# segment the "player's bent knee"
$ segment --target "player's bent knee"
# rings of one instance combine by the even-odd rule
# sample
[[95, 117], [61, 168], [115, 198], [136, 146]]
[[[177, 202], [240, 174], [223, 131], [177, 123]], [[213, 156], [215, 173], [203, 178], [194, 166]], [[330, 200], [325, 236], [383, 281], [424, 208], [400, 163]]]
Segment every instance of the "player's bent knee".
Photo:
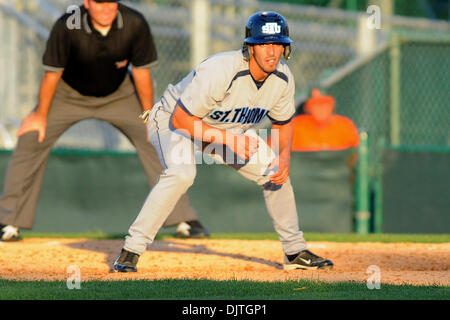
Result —
[[176, 178], [175, 179], [177, 184], [182, 185], [186, 187], [190, 187], [193, 183], [195, 179], [196, 175], [196, 169], [195, 165], [193, 166], [178, 166], [175, 168], [166, 170], [166, 175], [171, 175]]

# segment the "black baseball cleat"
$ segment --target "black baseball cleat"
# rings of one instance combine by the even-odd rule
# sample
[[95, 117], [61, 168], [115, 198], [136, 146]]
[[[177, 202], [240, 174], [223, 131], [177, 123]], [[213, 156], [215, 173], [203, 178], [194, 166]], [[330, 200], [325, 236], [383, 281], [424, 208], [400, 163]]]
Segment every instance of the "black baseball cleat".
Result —
[[305, 270], [326, 269], [332, 269], [334, 265], [331, 260], [327, 260], [318, 256], [314, 254], [308, 250], [304, 250], [295, 255], [289, 256], [285, 255], [285, 261], [283, 267], [284, 270], [288, 270], [301, 269]]
[[193, 221], [181, 222], [177, 227], [175, 236], [178, 238], [205, 238], [209, 236], [210, 234], [208, 230], [204, 227], [201, 224], [198, 220], [191, 220]]
[[139, 257], [139, 255], [131, 252], [124, 249], [123, 248], [119, 256], [114, 263], [113, 267], [115, 272], [137, 272], [137, 267], [136, 267]]
[[0, 224], [0, 241], [7, 242], [13, 242], [22, 240], [22, 238], [19, 233], [19, 228], [11, 225], [4, 225]]

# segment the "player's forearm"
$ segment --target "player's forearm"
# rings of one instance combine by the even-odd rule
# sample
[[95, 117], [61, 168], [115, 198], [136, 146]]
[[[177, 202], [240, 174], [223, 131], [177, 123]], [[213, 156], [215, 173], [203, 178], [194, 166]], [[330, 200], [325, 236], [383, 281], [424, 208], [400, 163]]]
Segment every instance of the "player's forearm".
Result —
[[177, 130], [183, 130], [187, 132], [190, 136], [196, 140], [205, 142], [209, 143], [226, 144], [227, 131], [213, 127], [207, 124], [199, 118], [191, 115], [185, 112], [181, 107], [177, 106], [173, 113], [172, 120], [172, 126]]
[[171, 126], [178, 130], [183, 130], [182, 135], [188, 134], [192, 138], [198, 141], [201, 141], [208, 144], [212, 143], [220, 145], [225, 145], [231, 149], [240, 159], [248, 159], [255, 154], [258, 148], [258, 139], [255, 138], [248, 135], [239, 134], [235, 134], [225, 130], [210, 126], [199, 118], [192, 115], [183, 110], [180, 106], [177, 106], [174, 111], [171, 121]]
[[58, 83], [62, 75], [62, 72], [45, 72], [45, 73], [42, 79], [39, 94], [38, 104], [35, 113], [41, 115], [39, 116], [47, 117]]
[[275, 123], [272, 127], [273, 130], [278, 130], [278, 141], [272, 141], [272, 145], [276, 147], [278, 147], [279, 155], [284, 158], [288, 160], [290, 160], [294, 128], [293, 129], [293, 125], [290, 121], [289, 123], [282, 125], [275, 125]]
[[152, 109], [153, 104], [153, 84], [150, 69], [146, 68], [142, 69], [136, 68], [132, 69], [133, 78], [135, 86], [143, 111]]

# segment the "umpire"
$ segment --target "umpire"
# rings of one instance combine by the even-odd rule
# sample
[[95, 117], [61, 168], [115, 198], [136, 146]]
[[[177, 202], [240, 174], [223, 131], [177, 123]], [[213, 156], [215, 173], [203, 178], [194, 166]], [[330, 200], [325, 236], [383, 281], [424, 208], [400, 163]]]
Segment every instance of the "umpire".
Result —
[[[151, 109], [153, 105], [153, 91], [150, 67], [157, 62], [157, 54], [149, 25], [141, 14], [115, 0], [84, 0], [84, 5], [80, 6], [81, 18], [81, 25], [77, 28], [70, 27], [70, 14], [63, 15], [53, 26], [43, 58], [43, 65], [45, 72], [42, 78], [37, 106], [23, 121], [18, 132], [18, 142], [9, 163], [2, 194], [0, 198], [0, 240], [7, 241], [20, 240], [19, 228], [32, 229], [40, 191], [49, 154], [53, 145], [65, 130], [79, 121], [90, 118], [107, 121], [127, 136], [136, 149], [150, 185], [154, 186], [162, 169], [156, 152], [146, 138], [146, 127], [139, 117], [142, 112]], [[176, 233], [180, 236], [207, 236], [208, 232], [198, 221], [198, 217], [185, 194], [167, 220], [164, 226], [179, 225]], [[131, 63], [131, 75], [128, 69]]]

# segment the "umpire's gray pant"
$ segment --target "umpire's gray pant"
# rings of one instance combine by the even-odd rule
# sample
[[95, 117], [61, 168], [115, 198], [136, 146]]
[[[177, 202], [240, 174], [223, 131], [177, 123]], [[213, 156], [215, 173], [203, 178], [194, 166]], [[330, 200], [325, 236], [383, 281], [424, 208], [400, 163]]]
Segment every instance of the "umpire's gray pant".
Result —
[[[161, 164], [153, 146], [147, 140], [146, 127], [138, 117], [141, 112], [141, 107], [130, 79], [126, 78], [117, 91], [105, 97], [91, 97], [83, 96], [62, 80], [59, 82], [47, 119], [46, 135], [43, 143], [38, 143], [37, 132], [30, 132], [20, 137], [8, 165], [3, 191], [0, 197], [0, 223], [6, 225], [12, 225], [29, 230], [33, 227], [39, 196], [49, 154], [53, 145], [65, 130], [79, 121], [91, 118], [102, 120], [111, 124], [123, 133], [135, 147], [147, 177], [150, 187], [154, 186], [162, 170]], [[175, 225], [180, 222], [199, 219], [197, 214], [190, 204], [189, 199], [185, 193], [171, 214], [165, 222], [165, 226]]]

